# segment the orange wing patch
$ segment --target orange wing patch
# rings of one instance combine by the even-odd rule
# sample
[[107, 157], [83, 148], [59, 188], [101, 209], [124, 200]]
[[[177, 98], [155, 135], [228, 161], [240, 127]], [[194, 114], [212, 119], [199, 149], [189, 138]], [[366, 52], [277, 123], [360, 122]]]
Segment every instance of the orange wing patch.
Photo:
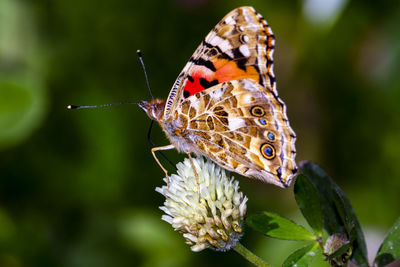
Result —
[[257, 70], [252, 66], [246, 66], [246, 70], [244, 70], [238, 67], [237, 62], [233, 61], [230, 61], [226, 59], [217, 59], [212, 61], [214, 66], [215, 66], [216, 70], [214, 77], [214, 79], [216, 79], [221, 83], [232, 80], [244, 79], [245, 78], [254, 80], [258, 82], [259, 82], [259, 74]]
[[259, 82], [259, 74], [255, 67], [251, 66], [246, 66], [244, 70], [238, 66], [236, 61], [218, 58], [211, 61], [211, 63], [214, 67], [214, 71], [202, 66], [199, 66], [192, 71], [190, 75], [188, 75], [184, 86], [183, 93], [184, 98], [188, 97], [220, 83], [232, 80], [245, 79], [251, 79]]

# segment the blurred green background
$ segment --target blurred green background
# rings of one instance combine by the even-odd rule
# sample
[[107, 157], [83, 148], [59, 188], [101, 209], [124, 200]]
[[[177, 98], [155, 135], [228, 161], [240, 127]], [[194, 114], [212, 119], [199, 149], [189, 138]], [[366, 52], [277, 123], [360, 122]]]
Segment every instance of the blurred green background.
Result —
[[[277, 38], [275, 57], [275, 72], [280, 96], [286, 103], [291, 124], [297, 134], [297, 160], [313, 160], [325, 168], [348, 195], [360, 220], [370, 246], [376, 249], [386, 232], [400, 214], [400, 1], [305, 0], [301, 1], [222, 1], [200, 0], [139, 1], [119, 0], [0, 0], [0, 266], [98, 266], [243, 266], [247, 264], [236, 252], [219, 253], [209, 250], [193, 254], [182, 237], [161, 219], [162, 196], [154, 191], [155, 186], [161, 186], [163, 174], [152, 158], [146, 135], [150, 121], [138, 107], [133, 105], [91, 110], [66, 111], [67, 104], [87, 105], [150, 99], [136, 54], [137, 49], [142, 49], [153, 91], [157, 97], [166, 98], [175, 79], [196, 47], [216, 23], [227, 13], [238, 6], [251, 5], [268, 20]], [[275, 212], [301, 222], [291, 188], [285, 190], [238, 176], [244, 194], [249, 197], [248, 214], [266, 210]], [[242, 243], [277, 267], [288, 254], [302, 244], [269, 239], [248, 228]], [[160, 129], [156, 126], [152, 137], [158, 145], [168, 144]], [[170, 150], [167, 155], [174, 162], [180, 161], [184, 156]]]

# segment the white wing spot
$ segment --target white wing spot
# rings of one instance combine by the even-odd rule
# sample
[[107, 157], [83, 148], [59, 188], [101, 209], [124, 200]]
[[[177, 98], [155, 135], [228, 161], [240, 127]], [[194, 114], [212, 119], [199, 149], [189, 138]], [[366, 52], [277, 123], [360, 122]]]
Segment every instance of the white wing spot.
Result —
[[[211, 37], [208, 42], [213, 46], [217, 46], [224, 52], [231, 49], [232, 48], [228, 40], [222, 38], [217, 35]], [[233, 57], [233, 54], [232, 55]]]
[[231, 49], [232, 48], [228, 40], [224, 40], [220, 39], [222, 40], [218, 45], [219, 48], [224, 52]]
[[247, 35], [243, 35], [243, 41], [247, 43], [249, 42], [249, 37]]
[[255, 22], [255, 21], [251, 15], [245, 15], [244, 17], [247, 22]]
[[250, 57], [251, 53], [248, 46], [246, 45], [241, 45], [239, 48], [239, 50], [243, 56], [248, 57]]
[[245, 120], [241, 119], [242, 118], [232, 117], [228, 117], [229, 129], [230, 131], [235, 130], [242, 127], [246, 126], [246, 124]]
[[210, 93], [211, 98], [216, 99], [220, 99], [222, 96], [224, 92], [223, 90], [216, 90]]
[[189, 105], [197, 111], [199, 110], [199, 101], [191, 101], [191, 105]]
[[253, 23], [249, 23], [249, 26], [248, 24], [247, 29], [251, 30], [252, 31], [257, 32], [259, 28], [259, 26], [257, 24]]
[[228, 17], [225, 21], [226, 24], [231, 25], [235, 25], [236, 23], [236, 22], [232, 17]]
[[[243, 88], [248, 90], [249, 91], [254, 91], [259, 89], [252, 83], [252, 82], [247, 79], [244, 79], [243, 81], [244, 85]], [[248, 95], [250, 96], [251, 95], [249, 94], [245, 96], [249, 96]], [[248, 102], [250, 102], [249, 100]]]
[[216, 33], [212, 34], [215, 36], [210, 36], [211, 37], [208, 42], [213, 46], [217, 46], [219, 43], [223, 41], [223, 39], [216, 35], [214, 34]]

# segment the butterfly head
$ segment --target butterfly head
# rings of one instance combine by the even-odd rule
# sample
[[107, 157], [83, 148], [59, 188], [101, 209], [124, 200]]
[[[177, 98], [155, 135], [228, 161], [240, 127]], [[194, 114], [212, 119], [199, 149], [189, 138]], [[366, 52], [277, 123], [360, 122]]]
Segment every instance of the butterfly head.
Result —
[[150, 100], [152, 101], [143, 101], [139, 102], [139, 106], [146, 112], [150, 119], [158, 121], [161, 121], [163, 116], [166, 100], [154, 99]]

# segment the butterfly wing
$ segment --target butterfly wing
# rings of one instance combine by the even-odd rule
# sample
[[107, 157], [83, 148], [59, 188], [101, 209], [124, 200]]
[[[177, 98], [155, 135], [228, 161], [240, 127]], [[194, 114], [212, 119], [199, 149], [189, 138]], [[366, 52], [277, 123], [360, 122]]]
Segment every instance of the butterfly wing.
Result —
[[256, 81], [249, 79], [240, 79], [222, 83], [187, 98], [177, 110], [187, 123], [187, 129], [186, 140], [191, 143], [192, 152], [209, 157], [220, 165], [229, 170], [248, 177], [254, 177], [282, 187], [288, 187], [297, 170], [295, 159], [295, 135], [289, 124], [286, 114], [286, 108], [282, 101], [270, 90], [266, 90]]
[[273, 72], [273, 52], [275, 39], [271, 29], [261, 15], [256, 12], [253, 7], [240, 7], [227, 14], [214, 28], [206, 37], [196, 50], [175, 82], [167, 100], [164, 112], [164, 117], [168, 118], [175, 108], [185, 99], [193, 95], [217, 84], [232, 80], [247, 78], [258, 82], [262, 87], [271, 89], [276, 96], [275, 79]]

